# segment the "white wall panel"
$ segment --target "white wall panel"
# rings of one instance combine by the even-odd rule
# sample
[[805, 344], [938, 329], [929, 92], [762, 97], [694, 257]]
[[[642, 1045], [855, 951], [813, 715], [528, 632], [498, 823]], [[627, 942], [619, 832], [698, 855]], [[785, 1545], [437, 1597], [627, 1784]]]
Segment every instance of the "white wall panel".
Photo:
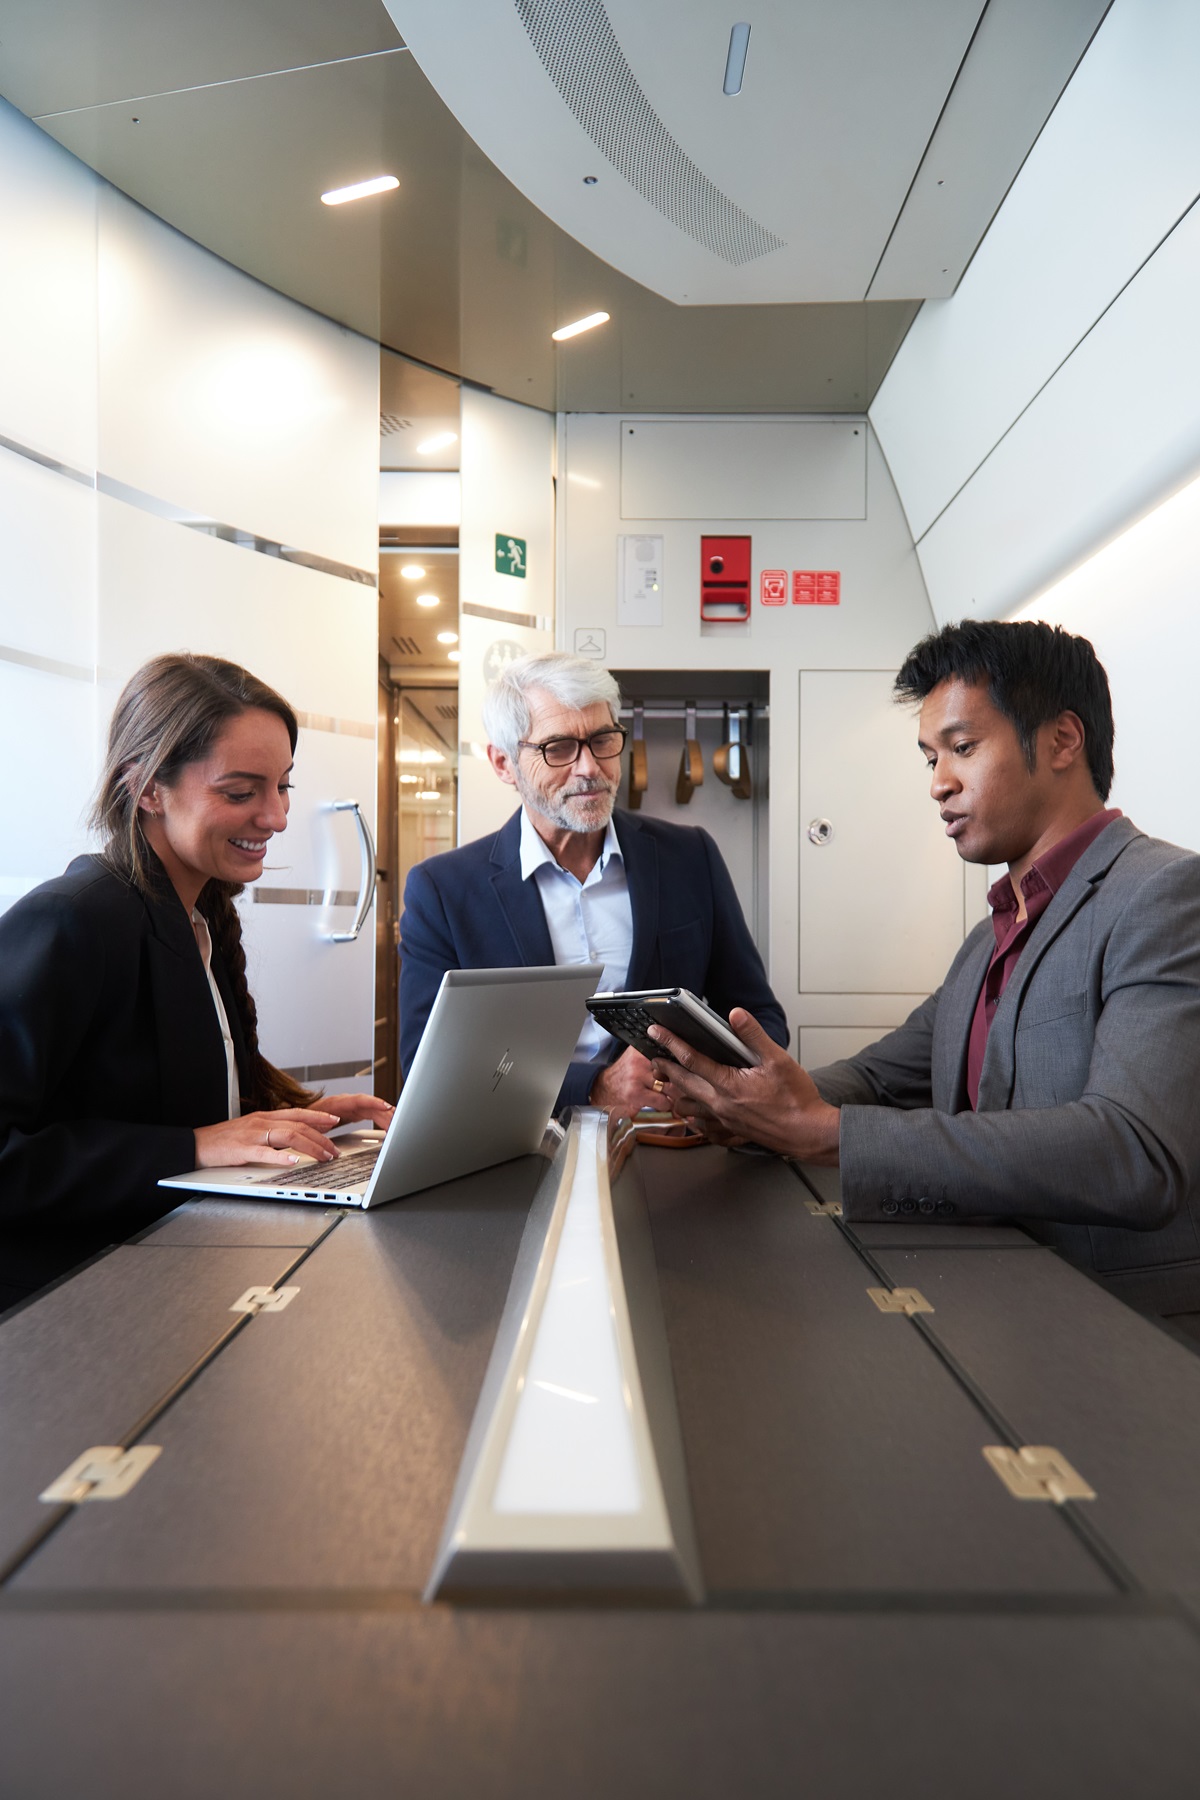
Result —
[[[0, 333], [0, 436], [99, 482], [99, 489], [0, 447], [0, 760], [10, 773], [0, 843], [0, 905], [57, 871], [86, 844], [83, 822], [118, 687], [146, 657], [167, 649], [200, 649], [246, 663], [323, 728], [306, 730], [294, 808], [293, 877], [269, 876], [276, 887], [358, 889], [359, 854], [352, 820], [325, 813], [329, 799], [353, 795], [373, 821], [377, 650], [378, 348], [263, 288], [136, 207], [0, 102]], [[321, 937], [326, 909], [288, 903], [248, 907], [263, 1040], [280, 1063], [371, 1062], [373, 1038], [373, 929], [337, 959]], [[217, 521], [317, 558], [371, 572], [364, 584], [203, 535], [178, 522], [179, 512]], [[141, 505], [112, 497], [113, 482], [144, 496]], [[165, 501], [175, 519], [151, 510]]]
[[1200, 480], [1193, 481], [1058, 583], [1035, 598], [1016, 616], [1045, 619], [1091, 639], [1110, 678], [1116, 724], [1116, 775], [1113, 798], [1145, 831], [1200, 851], [1200, 750], [1197, 745], [1197, 670], [1200, 666]]
[[377, 544], [378, 354], [376, 346], [267, 289], [170, 229], [114, 190], [102, 189], [100, 214], [100, 466], [109, 477], [195, 513], [351, 566], [374, 570]]
[[1040, 393], [917, 547], [938, 619], [1003, 615], [1200, 467], [1200, 333], [1196, 328], [1200, 273], [1200, 212], [1197, 207], [1116, 301], [1047, 387]]
[[[493, 673], [514, 654], [552, 648], [555, 586], [554, 419], [548, 414], [468, 388], [461, 395], [460, 653], [459, 740], [485, 744], [481, 703]], [[487, 763], [468, 753], [461, 757], [459, 767], [459, 838], [461, 843], [498, 828], [518, 804], [513, 790], [500, 784]], [[527, 574], [522, 578], [495, 572], [495, 537], [498, 532], [527, 540]], [[549, 627], [473, 615], [472, 605], [549, 623]]]
[[[1075, 347], [1200, 192], [1200, 111], [1195, 100], [1200, 67], [1200, 10], [1192, 0], [1116, 0], [1045, 128], [952, 299], [924, 305], [870, 410], [918, 540]], [[1079, 420], [1079, 438], [1087, 439], [1091, 422]]]
[[94, 471], [96, 450], [96, 178], [10, 105], [0, 99], [0, 345], [0, 434], [80, 470]]
[[626, 519], [707, 519], [717, 514], [731, 520], [862, 519], [866, 508], [865, 433], [852, 422], [836, 420], [625, 420], [621, 424], [621, 512]]
[[96, 623], [96, 491], [0, 447], [0, 650], [11, 649], [91, 669], [95, 659]]
[[94, 782], [95, 688], [89, 683], [0, 661], [0, 738], [4, 787], [0, 840], [0, 910], [48, 876], [59, 873], [72, 858], [89, 848], [84, 821]]
[[110, 679], [121, 681], [147, 657], [168, 650], [188, 650], [234, 657], [277, 688], [299, 712], [316, 712], [374, 727], [377, 644], [377, 594], [374, 588], [285, 562], [190, 530], [107, 495], [98, 496], [102, 604], [98, 661]]

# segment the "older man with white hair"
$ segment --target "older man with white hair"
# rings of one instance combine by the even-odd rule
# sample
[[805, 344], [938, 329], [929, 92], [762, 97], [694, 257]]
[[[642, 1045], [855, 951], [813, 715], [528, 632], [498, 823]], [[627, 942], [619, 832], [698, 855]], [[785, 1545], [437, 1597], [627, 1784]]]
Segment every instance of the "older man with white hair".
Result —
[[[500, 831], [415, 866], [404, 895], [400, 997], [402, 1066], [409, 1068], [446, 969], [601, 962], [603, 989], [683, 985], [726, 1014], [735, 1003], [747, 1009], [778, 1044], [786, 1045], [789, 1033], [717, 846], [705, 831], [615, 809], [625, 733], [619, 723], [620, 693], [611, 674], [595, 662], [558, 652], [516, 660], [491, 685], [483, 708], [489, 758], [500, 781], [515, 789], [522, 806]], [[559, 1096], [559, 1105], [590, 1104], [629, 1114], [660, 1103], [650, 1063], [588, 1019]]]

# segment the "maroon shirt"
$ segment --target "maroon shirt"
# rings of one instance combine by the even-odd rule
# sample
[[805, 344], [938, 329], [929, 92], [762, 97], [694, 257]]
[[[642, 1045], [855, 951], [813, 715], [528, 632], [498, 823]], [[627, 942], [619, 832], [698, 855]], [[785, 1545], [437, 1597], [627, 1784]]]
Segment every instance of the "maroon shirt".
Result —
[[970, 1031], [967, 1059], [967, 1087], [972, 1110], [977, 1108], [980, 1079], [988, 1036], [997, 1007], [1035, 925], [1081, 855], [1111, 822], [1122, 816], [1119, 809], [1107, 809], [1096, 814], [1050, 848], [1028, 871], [1020, 882], [1027, 917], [1018, 924], [1018, 900], [1007, 873], [988, 892], [996, 943], [979, 995]]

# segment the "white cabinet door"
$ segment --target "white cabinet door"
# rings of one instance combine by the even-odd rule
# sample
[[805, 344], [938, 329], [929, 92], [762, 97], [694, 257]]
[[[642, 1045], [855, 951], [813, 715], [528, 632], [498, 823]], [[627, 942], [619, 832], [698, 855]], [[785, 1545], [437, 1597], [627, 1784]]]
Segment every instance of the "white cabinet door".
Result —
[[[800, 676], [800, 907], [799, 982], [801, 993], [927, 994], [939, 985], [964, 936], [964, 874], [929, 794], [929, 777], [917, 747], [917, 722], [912, 710], [892, 701], [892, 673], [873, 671], [805, 671]], [[823, 820], [831, 827], [824, 843], [811, 842], [808, 827]]]

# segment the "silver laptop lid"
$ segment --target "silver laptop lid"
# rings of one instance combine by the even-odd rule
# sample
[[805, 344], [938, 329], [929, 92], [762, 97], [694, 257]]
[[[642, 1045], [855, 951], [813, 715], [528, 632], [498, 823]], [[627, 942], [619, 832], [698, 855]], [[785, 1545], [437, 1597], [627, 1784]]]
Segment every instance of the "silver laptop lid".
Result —
[[[585, 1000], [594, 992], [603, 972], [600, 964], [446, 971], [404, 1085], [399, 1108], [363, 1202], [367, 1207], [538, 1149], [586, 1016]], [[400, 1109], [405, 1129], [396, 1131]]]
[[261, 1166], [204, 1169], [163, 1179], [159, 1186], [256, 1198], [377, 1205], [538, 1149], [586, 1015], [585, 1000], [595, 990], [603, 970], [598, 964], [446, 972], [372, 1174], [346, 1186], [338, 1181], [338, 1164], [305, 1163], [292, 1170], [264, 1171]]

